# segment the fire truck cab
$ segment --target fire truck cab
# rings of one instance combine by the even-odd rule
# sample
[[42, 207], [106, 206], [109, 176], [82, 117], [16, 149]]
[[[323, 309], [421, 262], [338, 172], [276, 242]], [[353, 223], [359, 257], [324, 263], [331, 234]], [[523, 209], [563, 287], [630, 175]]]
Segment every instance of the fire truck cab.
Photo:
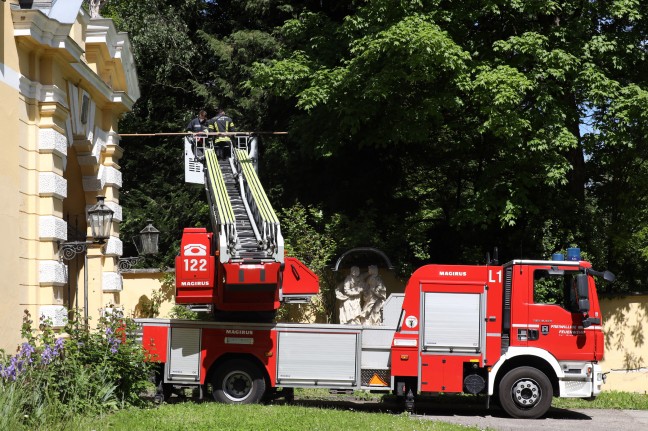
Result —
[[604, 345], [600, 310], [593, 275], [605, 275], [591, 270], [591, 265], [583, 261], [550, 261], [516, 260], [501, 266], [463, 266], [429, 265], [415, 271], [406, 287], [401, 321], [392, 342], [391, 374], [396, 377], [395, 387], [397, 394], [406, 396], [410, 390], [414, 393], [465, 393], [496, 395], [502, 407], [513, 417], [534, 418], [541, 416], [549, 409], [552, 396], [589, 398], [599, 395], [605, 377], [598, 363], [602, 359]]

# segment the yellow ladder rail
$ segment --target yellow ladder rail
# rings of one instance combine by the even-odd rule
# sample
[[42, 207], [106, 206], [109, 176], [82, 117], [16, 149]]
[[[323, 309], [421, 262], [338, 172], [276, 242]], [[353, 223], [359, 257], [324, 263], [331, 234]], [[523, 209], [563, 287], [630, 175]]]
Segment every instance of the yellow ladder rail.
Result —
[[210, 182], [211, 188], [213, 191], [213, 197], [219, 219], [218, 222], [223, 225], [235, 225], [235, 218], [233, 209], [226, 188], [224, 179], [214, 150], [212, 149], [205, 149], [205, 155], [208, 172], [208, 179]]
[[253, 198], [257, 205], [264, 221], [272, 224], [279, 223], [278, 218], [276, 215], [262, 186], [250, 159], [245, 151], [237, 149], [236, 151], [236, 155]]

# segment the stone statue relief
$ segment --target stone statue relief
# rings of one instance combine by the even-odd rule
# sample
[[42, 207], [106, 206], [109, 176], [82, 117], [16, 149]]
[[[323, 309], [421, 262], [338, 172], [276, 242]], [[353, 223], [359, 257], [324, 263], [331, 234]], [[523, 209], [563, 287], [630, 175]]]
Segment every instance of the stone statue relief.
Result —
[[362, 312], [362, 315], [364, 319], [364, 324], [373, 325], [382, 325], [382, 311], [385, 299], [386, 299], [386, 287], [382, 279], [378, 273], [378, 268], [374, 265], [368, 266], [368, 273], [366, 276], [363, 296], [364, 304]]
[[364, 282], [360, 276], [360, 271], [357, 266], [353, 266], [349, 274], [344, 281], [336, 290], [336, 296], [339, 301], [338, 303], [340, 323], [349, 324], [361, 324], [361, 295], [364, 289]]
[[343, 282], [336, 289], [336, 296], [338, 304], [339, 322], [343, 324], [357, 324], [378, 325], [382, 325], [382, 310], [386, 296], [386, 287], [378, 273], [378, 268], [374, 265], [370, 265], [367, 273], [360, 275], [360, 269], [356, 266], [351, 267], [350, 273]]

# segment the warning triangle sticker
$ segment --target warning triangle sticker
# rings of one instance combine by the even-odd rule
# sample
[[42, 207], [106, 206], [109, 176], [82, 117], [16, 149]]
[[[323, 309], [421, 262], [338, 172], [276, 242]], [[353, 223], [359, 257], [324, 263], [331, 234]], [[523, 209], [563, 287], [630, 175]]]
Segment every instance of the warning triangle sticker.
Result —
[[388, 386], [388, 384], [376, 374], [374, 374], [370, 380], [369, 383], [370, 386]]

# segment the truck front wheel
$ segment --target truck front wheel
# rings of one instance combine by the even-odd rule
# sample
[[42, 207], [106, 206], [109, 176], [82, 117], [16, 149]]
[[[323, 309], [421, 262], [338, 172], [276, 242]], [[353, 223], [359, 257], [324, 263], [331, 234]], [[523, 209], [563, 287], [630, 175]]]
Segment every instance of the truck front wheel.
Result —
[[532, 419], [538, 418], [544, 415], [550, 409], [553, 393], [553, 391], [551, 383], [546, 375], [538, 369], [530, 367], [519, 367], [511, 370], [503, 377], [499, 385], [499, 398], [502, 408], [511, 416], [515, 418]]
[[218, 367], [211, 380], [213, 397], [216, 401], [229, 404], [251, 404], [258, 403], [262, 398], [266, 389], [265, 379], [261, 371], [256, 365], [246, 360], [229, 360]]

